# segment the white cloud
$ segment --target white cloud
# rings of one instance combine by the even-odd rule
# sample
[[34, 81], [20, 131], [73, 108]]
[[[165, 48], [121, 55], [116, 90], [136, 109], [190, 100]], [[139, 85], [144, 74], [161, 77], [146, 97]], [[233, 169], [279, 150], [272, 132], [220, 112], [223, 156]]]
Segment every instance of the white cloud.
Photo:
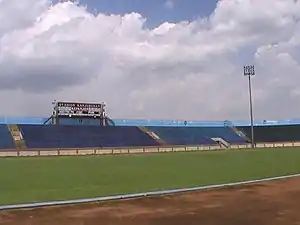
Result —
[[0, 99], [1, 103], [0, 114], [21, 115], [46, 115], [51, 113], [51, 100], [105, 101], [108, 105], [108, 111], [112, 118], [155, 118], [211, 120], [240, 119], [248, 119], [248, 91], [247, 80], [243, 76], [243, 63], [256, 63], [257, 75], [253, 80], [254, 103], [255, 117], [262, 119], [275, 119], [299, 117], [300, 109], [299, 101], [300, 55], [300, 3], [293, 0], [221, 0], [210, 17], [195, 21], [172, 24], [167, 22], [152, 30], [144, 28], [145, 18], [136, 13], [121, 15], [90, 14], [84, 7], [68, 2], [53, 4], [46, 0], [6, 0], [0, 0], [0, 21], [8, 21], [0, 24]]

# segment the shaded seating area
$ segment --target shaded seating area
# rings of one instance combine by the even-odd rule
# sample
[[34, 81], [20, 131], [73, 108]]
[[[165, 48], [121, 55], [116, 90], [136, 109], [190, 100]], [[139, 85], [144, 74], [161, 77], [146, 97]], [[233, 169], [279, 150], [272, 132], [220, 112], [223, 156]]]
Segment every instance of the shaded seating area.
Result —
[[[255, 142], [291, 142], [300, 141], [300, 125], [276, 125], [274, 126], [255, 126], [254, 129]], [[251, 137], [251, 127], [239, 127], [250, 137]]]
[[0, 124], [0, 149], [11, 149], [15, 148], [14, 142], [10, 132], [7, 126], [8, 125]]

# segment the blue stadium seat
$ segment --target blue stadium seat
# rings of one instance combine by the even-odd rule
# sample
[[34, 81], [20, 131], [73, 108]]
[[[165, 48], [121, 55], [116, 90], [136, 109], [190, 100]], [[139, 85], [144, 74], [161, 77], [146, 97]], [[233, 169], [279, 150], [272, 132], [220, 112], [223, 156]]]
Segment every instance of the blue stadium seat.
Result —
[[82, 126], [62, 125], [19, 125], [28, 148], [74, 148], [97, 147], [118, 147], [141, 146], [155, 146], [160, 145], [152, 138], [143, 132], [137, 127], [129, 127], [131, 126], [123, 127], [120, 126], [110, 127]]
[[147, 129], [155, 133], [166, 142], [171, 145], [186, 145], [209, 144], [216, 144], [211, 138], [222, 138], [230, 143], [245, 143], [245, 140], [232, 131], [230, 128], [226, 127], [147, 127]]
[[148, 127], [148, 129], [152, 131], [162, 138], [164, 141], [171, 145], [188, 145], [207, 144], [215, 144], [209, 137], [207, 134], [197, 127]]
[[0, 149], [14, 149], [15, 147], [13, 139], [9, 130], [8, 129], [7, 125], [0, 124]]

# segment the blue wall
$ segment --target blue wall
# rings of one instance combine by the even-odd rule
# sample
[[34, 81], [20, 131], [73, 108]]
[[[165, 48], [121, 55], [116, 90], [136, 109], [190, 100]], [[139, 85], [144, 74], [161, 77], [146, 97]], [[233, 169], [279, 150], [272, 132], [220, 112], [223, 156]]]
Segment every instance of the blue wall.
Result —
[[[137, 126], [188, 126], [193, 127], [206, 126], [215, 127], [220, 126], [224, 126], [224, 121], [186, 121], [185, 125], [185, 121], [173, 120], [131, 120], [125, 119], [123, 120], [119, 119], [115, 119], [114, 121], [116, 125]], [[294, 120], [272, 121], [255, 121], [254, 124], [256, 126], [260, 126], [281, 125], [300, 125], [300, 119], [296, 119], [298, 120]], [[232, 121], [232, 123], [236, 126], [250, 126], [250, 122], [236, 121]]]
[[[117, 126], [194, 126], [224, 126], [224, 121], [214, 121], [210, 122], [200, 121], [186, 121], [186, 125], [184, 120], [144, 120], [122, 119], [116, 119], [112, 121], [114, 121]], [[45, 117], [32, 117], [24, 118], [18, 117], [20, 118], [6, 117], [0, 117], [0, 124], [42, 124], [49, 118]], [[300, 125], [300, 119], [296, 119], [292, 120], [272, 121], [262, 122], [264, 121], [257, 121], [254, 123], [256, 126], [279, 125]], [[99, 121], [92, 119], [88, 119], [83, 121], [83, 125], [99, 125]], [[74, 120], [74, 119], [64, 118], [63, 121], [64, 124], [80, 124], [79, 121]], [[239, 123], [238, 121], [232, 123], [236, 126], [248, 126], [251, 124], [248, 122], [244, 122], [240, 121]]]
[[42, 124], [49, 118], [37, 117], [27, 117], [29, 118], [21, 117], [0, 117], [0, 124]]

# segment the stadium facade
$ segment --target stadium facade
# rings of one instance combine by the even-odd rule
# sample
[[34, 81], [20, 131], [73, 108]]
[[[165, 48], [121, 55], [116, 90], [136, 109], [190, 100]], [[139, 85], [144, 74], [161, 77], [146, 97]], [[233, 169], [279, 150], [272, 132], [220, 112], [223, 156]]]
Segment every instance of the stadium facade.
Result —
[[[181, 127], [186, 126], [190, 127], [207, 126], [224, 126], [225, 121], [205, 121], [183, 120], [164, 120], [142, 119], [112, 119], [116, 126], [170, 126]], [[0, 124], [44, 124], [50, 117], [16, 117], [0, 116]], [[254, 121], [254, 126], [260, 126], [293, 125], [300, 125], [300, 119], [293, 119], [289, 120], [274, 120]], [[230, 121], [236, 126], [250, 126], [250, 121]], [[74, 120], [70, 122], [66, 122], [67, 124], [74, 125], [83, 125]], [[99, 125], [96, 123], [92, 123], [89, 125]], [[50, 122], [46, 123], [50, 125]]]
[[[22, 117], [18, 118], [4, 117], [0, 117], [0, 149], [33, 148], [98, 148], [156, 146], [187, 146], [204, 145], [208, 146], [217, 145], [221, 147], [228, 148], [232, 145], [237, 144], [246, 144], [251, 142], [251, 131], [249, 122], [232, 122], [228, 120], [211, 122], [203, 121], [175, 120], [146, 120], [112, 119], [106, 115], [104, 103], [54, 102], [53, 110], [49, 117], [34, 117], [28, 118]], [[300, 141], [300, 120], [270, 121], [263, 120], [254, 122], [255, 140], [257, 143], [268, 142], [291, 142]]]

